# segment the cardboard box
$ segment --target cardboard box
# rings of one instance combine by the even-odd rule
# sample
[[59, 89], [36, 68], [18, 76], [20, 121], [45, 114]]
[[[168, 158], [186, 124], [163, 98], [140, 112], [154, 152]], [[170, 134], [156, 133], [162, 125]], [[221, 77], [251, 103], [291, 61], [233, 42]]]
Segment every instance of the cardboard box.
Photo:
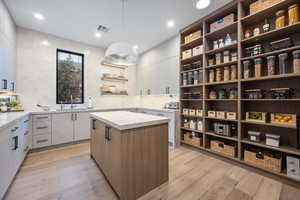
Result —
[[188, 35], [184, 37], [184, 40], [185, 44], [191, 42], [200, 38], [201, 38], [202, 34], [202, 31], [200, 30], [198, 31], [197, 31]]
[[193, 54], [192, 52], [193, 56], [194, 56], [198, 55], [203, 54], [203, 45], [200, 45], [193, 48]]
[[287, 165], [286, 163], [287, 169], [287, 176], [297, 179], [299, 179], [300, 181], [300, 159], [299, 159], [295, 157], [287, 156], [286, 159]]
[[220, 18], [216, 21], [211, 24], [210, 25], [210, 32], [212, 32], [223, 27], [231, 24], [235, 22], [236, 20], [236, 14], [234, 13], [232, 13], [222, 18]]
[[216, 116], [216, 112], [214, 111], [208, 111], [208, 117], [215, 118]]
[[250, 15], [251, 15], [255, 13], [268, 8], [276, 4], [282, 2], [280, 1], [285, 1], [283, 0], [258, 0], [250, 4]]
[[227, 112], [226, 115], [226, 119], [231, 120], [236, 120], [237, 118], [236, 112]]
[[196, 111], [196, 116], [199, 117], [203, 117], [203, 111], [204, 110], [198, 109]]
[[216, 118], [221, 119], [225, 119], [225, 112], [223, 111], [217, 111], [216, 114]]
[[183, 51], [182, 54], [182, 58], [183, 60], [188, 58], [192, 57], [192, 49], [188, 49], [190, 50]]

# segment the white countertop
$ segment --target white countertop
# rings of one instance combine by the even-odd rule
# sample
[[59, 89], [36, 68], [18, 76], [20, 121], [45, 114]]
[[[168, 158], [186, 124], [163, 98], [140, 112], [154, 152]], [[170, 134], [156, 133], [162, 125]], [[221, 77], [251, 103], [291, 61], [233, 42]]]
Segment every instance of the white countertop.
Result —
[[138, 128], [148, 126], [161, 124], [169, 122], [169, 118], [145, 114], [126, 111], [113, 111], [111, 112], [97, 112], [91, 113], [91, 117], [101, 121], [111, 126], [120, 130], [124, 130]]
[[2, 129], [9, 125], [10, 124], [22, 118], [23, 117], [24, 117], [30, 113], [27, 112], [12, 112], [8, 113], [1, 113], [0, 116], [0, 129]]

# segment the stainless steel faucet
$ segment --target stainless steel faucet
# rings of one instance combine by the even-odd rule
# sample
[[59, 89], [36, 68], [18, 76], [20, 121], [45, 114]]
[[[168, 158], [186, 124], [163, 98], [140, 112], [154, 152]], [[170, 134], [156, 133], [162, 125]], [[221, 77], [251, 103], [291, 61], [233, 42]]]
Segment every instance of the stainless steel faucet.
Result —
[[61, 101], [61, 111], [63, 111], [63, 101]]
[[72, 95], [70, 96], [71, 102], [71, 110], [77, 106], [73, 105], [73, 99]]

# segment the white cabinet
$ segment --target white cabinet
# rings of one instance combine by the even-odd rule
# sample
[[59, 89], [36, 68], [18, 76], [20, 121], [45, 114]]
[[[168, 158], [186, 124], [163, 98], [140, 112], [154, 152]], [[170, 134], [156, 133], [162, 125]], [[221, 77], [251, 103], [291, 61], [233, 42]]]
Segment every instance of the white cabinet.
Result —
[[35, 148], [39, 148], [49, 146], [52, 144], [52, 132], [51, 115], [49, 114], [42, 114], [38, 115], [33, 115], [32, 117], [32, 121], [33, 125], [32, 126], [33, 130], [32, 131], [32, 147]]
[[82, 112], [80, 113], [75, 113], [74, 128], [74, 140], [77, 141], [88, 139], [90, 139], [90, 113], [86, 112]]
[[74, 140], [74, 113], [62, 113], [60, 114], [53, 114], [52, 117], [52, 143], [53, 145], [66, 143], [71, 142]]

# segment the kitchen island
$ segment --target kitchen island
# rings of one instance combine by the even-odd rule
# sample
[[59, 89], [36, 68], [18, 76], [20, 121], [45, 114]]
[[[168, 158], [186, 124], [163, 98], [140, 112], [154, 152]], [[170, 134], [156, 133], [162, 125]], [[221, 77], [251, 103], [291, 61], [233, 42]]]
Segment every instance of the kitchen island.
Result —
[[118, 196], [122, 200], [134, 200], [150, 191], [168, 181], [169, 171], [168, 160], [168, 118], [163, 117], [125, 111], [114, 111], [112, 112], [103, 112], [91, 113], [91, 156], [95, 161]]

